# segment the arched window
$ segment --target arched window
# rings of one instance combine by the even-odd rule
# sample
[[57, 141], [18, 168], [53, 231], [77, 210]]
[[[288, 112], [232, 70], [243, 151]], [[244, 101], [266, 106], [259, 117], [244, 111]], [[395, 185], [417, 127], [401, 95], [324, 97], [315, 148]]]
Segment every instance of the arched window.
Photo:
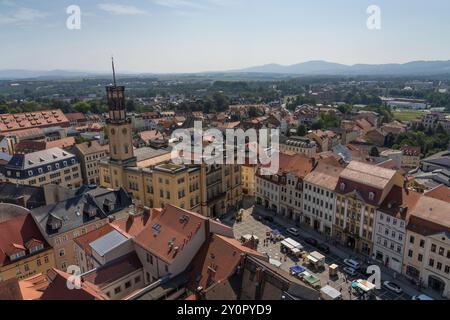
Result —
[[369, 200], [374, 200], [375, 194], [373, 192], [369, 192]]
[[346, 186], [345, 183], [341, 183], [340, 186], [340, 190], [343, 191], [344, 191]]

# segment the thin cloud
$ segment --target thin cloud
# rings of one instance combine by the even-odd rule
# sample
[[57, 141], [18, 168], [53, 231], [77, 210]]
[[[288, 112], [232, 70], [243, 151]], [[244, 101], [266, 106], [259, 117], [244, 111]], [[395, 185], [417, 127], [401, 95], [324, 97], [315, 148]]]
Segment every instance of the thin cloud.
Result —
[[117, 4], [113, 3], [104, 3], [98, 5], [99, 9], [114, 15], [141, 15], [146, 14], [146, 11], [140, 9], [134, 6]]
[[175, 9], [186, 8], [196, 8], [200, 9], [205, 8], [205, 6], [195, 1], [185, 0], [155, 0], [155, 4], [162, 6]]
[[48, 16], [48, 13], [33, 9], [29, 8], [20, 8], [8, 14], [0, 14], [0, 25], [11, 24], [27, 24], [35, 22], [37, 20], [42, 19]]

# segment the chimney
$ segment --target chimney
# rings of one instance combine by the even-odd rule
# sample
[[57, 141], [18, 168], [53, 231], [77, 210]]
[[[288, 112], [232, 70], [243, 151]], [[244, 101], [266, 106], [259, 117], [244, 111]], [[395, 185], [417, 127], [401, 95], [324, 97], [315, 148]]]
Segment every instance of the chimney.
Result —
[[208, 239], [210, 235], [210, 219], [209, 219], [205, 221], [205, 239]]

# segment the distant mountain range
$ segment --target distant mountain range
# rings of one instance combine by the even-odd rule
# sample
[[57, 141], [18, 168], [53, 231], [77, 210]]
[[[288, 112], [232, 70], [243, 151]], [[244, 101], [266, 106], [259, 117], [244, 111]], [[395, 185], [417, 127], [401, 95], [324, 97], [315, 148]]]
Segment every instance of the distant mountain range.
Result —
[[276, 64], [271, 64], [230, 71], [237, 73], [268, 73], [294, 75], [379, 75], [433, 75], [450, 73], [450, 60], [448, 61], [415, 61], [402, 64], [379, 64], [375, 65], [365, 64], [346, 65], [324, 61], [311, 61], [287, 66]]
[[[230, 75], [235, 74], [260, 74], [309, 76], [316, 75], [343, 76], [385, 76], [394, 75], [399, 76], [430, 75], [435, 75], [450, 74], [450, 60], [446, 61], [415, 61], [402, 64], [363, 64], [347, 65], [322, 61], [312, 61], [291, 65], [270, 64], [242, 69], [216, 72], [191, 73], [204, 75], [221, 73]], [[70, 78], [110, 76], [108, 73], [60, 70], [42, 71], [18, 70], [12, 69], [10, 70], [0, 70], [0, 80], [9, 80], [38, 78], [47, 79]], [[150, 75], [154, 76], [157, 74], [145, 73], [127, 73], [128, 76], [137, 76]]]
[[89, 77], [94, 76], [101, 75], [101, 73], [88, 72], [80, 71], [56, 70], [46, 71], [36, 71], [16, 69], [8, 69], [6, 70], [0, 70], [0, 80], [6, 80], [29, 79], [39, 78], [46, 79], [53, 79], [70, 78]]

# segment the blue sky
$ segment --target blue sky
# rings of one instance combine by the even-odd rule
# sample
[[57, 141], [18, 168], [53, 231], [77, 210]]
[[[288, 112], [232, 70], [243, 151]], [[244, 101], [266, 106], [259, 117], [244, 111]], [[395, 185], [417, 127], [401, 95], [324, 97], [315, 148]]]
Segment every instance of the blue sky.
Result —
[[[270, 63], [291, 64], [312, 60], [324, 60], [348, 64], [404, 62], [415, 60], [450, 60], [450, 1], [446, 0], [215, 0], [39, 0], [0, 0], [0, 69], [24, 69], [41, 70], [58, 69], [104, 71], [109, 68], [110, 56], [114, 53], [119, 71], [136, 72], [194, 72], [240, 68]], [[78, 5], [81, 9], [81, 30], [67, 30], [66, 25], [66, 8], [70, 5]], [[381, 8], [381, 30], [370, 30], [366, 27], [367, 7], [373, 4]]]

